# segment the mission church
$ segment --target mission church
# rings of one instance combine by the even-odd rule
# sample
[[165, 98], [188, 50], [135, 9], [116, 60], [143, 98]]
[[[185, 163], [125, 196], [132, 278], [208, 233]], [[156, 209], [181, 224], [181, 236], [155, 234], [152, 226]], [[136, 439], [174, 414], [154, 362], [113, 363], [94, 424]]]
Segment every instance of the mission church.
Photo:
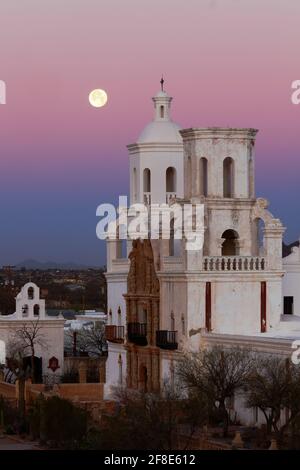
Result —
[[[111, 396], [113, 386], [120, 385], [147, 391], [159, 391], [165, 379], [174, 380], [176, 361], [184, 351], [195, 351], [215, 344], [249, 346], [263, 353], [291, 355], [292, 340], [300, 338], [300, 244], [295, 244], [286, 258], [282, 256], [284, 226], [268, 209], [269, 201], [255, 195], [255, 142], [257, 130], [250, 128], [182, 128], [171, 120], [171, 98], [163, 88], [163, 82], [160, 90], [153, 98], [154, 118], [144, 129], [135, 143], [128, 145], [130, 177], [130, 203], [204, 204], [204, 245], [200, 250], [186, 250], [186, 240], [143, 240], [127, 241], [119, 240], [107, 240], [108, 323], [106, 331], [109, 346], [108, 350], [106, 396]], [[256, 420], [245, 410], [242, 419], [251, 423]]]

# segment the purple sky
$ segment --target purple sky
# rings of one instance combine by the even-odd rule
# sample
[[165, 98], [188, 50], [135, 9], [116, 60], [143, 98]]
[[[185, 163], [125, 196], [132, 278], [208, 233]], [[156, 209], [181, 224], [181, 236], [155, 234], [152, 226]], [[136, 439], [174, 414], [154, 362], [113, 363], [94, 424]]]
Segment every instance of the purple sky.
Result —
[[[270, 210], [287, 225], [286, 241], [293, 241], [300, 236], [300, 221], [298, 205], [300, 198], [300, 107], [291, 103], [291, 82], [299, 78], [300, 4], [299, 0], [187, 0], [101, 0], [0, 0], [0, 79], [7, 83], [7, 105], [0, 105], [0, 195], [1, 239], [0, 264], [15, 263], [25, 258], [77, 262], [95, 265], [104, 264], [104, 245], [95, 235], [97, 205], [103, 202], [116, 202], [118, 195], [128, 192], [128, 164], [126, 144], [134, 142], [143, 127], [152, 117], [151, 97], [159, 88], [160, 76], [164, 73], [166, 90], [173, 96], [173, 118], [184, 127], [199, 126], [223, 126], [254, 127], [259, 129], [256, 153], [257, 195], [267, 197], [271, 203]], [[100, 109], [92, 108], [87, 101], [90, 90], [97, 87], [106, 89], [109, 97], [108, 105]]]

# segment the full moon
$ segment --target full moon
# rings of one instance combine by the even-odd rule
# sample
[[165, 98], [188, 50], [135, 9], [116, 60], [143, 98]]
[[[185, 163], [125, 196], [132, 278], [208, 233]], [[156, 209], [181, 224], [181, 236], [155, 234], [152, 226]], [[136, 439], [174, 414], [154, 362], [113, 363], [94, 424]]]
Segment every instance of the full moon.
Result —
[[107, 95], [105, 91], [101, 89], [95, 89], [91, 91], [89, 95], [89, 101], [92, 106], [97, 108], [102, 107], [107, 103], [107, 99], [108, 99]]

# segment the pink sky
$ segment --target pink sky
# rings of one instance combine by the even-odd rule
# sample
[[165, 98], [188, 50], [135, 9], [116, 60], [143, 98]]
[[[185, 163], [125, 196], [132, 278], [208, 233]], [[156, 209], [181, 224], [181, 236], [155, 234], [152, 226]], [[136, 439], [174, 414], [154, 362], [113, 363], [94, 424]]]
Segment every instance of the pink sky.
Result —
[[[95, 207], [102, 202], [109, 202], [128, 189], [128, 165], [126, 145], [134, 141], [143, 127], [152, 117], [151, 96], [158, 90], [160, 77], [164, 73], [166, 90], [173, 96], [173, 118], [184, 127], [199, 126], [222, 126], [255, 127], [260, 130], [257, 139], [257, 179], [259, 194], [267, 196], [272, 202], [271, 209], [288, 226], [287, 239], [294, 240], [300, 233], [300, 220], [293, 200], [300, 200], [299, 178], [300, 174], [300, 106], [291, 105], [291, 81], [299, 79], [300, 5], [299, 0], [189, 0], [185, 2], [174, 0], [63, 0], [0, 0], [0, 78], [7, 83], [7, 104], [0, 107], [0, 214], [3, 227], [1, 236], [5, 254], [0, 256], [0, 263], [15, 262], [28, 257], [63, 260], [67, 259], [96, 264], [104, 262], [102, 243], [95, 238]], [[88, 92], [95, 87], [104, 88], [110, 97], [106, 108], [94, 109], [88, 105]], [[22, 235], [18, 229], [21, 223]]]

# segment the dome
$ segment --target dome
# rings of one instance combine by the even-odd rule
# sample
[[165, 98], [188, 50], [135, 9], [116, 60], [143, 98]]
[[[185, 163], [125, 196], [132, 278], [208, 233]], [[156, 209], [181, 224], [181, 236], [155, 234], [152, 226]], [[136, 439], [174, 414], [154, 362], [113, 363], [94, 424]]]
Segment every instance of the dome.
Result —
[[182, 143], [182, 138], [179, 132], [181, 127], [175, 123], [171, 121], [153, 121], [148, 124], [141, 133], [137, 141], [139, 143], [157, 143]]
[[170, 115], [170, 111], [172, 98], [164, 90], [160, 90], [152, 99], [154, 103], [154, 119], [143, 129], [136, 143], [175, 143], [182, 144], [182, 138], [179, 132], [181, 128], [180, 126], [172, 121]]

